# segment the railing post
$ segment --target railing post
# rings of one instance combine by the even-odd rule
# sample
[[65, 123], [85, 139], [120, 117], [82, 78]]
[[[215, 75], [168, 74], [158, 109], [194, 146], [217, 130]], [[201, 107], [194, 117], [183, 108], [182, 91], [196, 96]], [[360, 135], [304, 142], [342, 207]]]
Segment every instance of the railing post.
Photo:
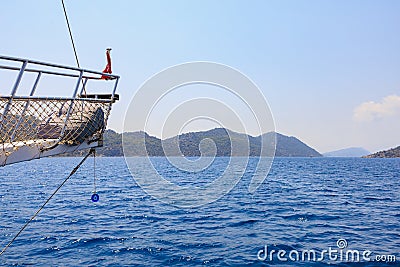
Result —
[[114, 101], [114, 98], [116, 90], [118, 85], [119, 79], [119, 77], [117, 77], [114, 87], [112, 93], [112, 94], [111, 98], [112, 96], [111, 100]]
[[42, 73], [43, 72], [39, 72], [36, 79], [34, 84], [31, 90], [30, 95], [31, 96], [33, 96], [36, 89], [39, 81], [41, 77]]
[[[4, 110], [1, 119], [0, 117], [0, 122], [2, 122], [5, 118], [7, 114], [11, 104], [12, 104], [13, 98], [15, 95], [19, 85], [22, 78], [22, 76], [28, 63], [28, 60], [25, 60], [22, 65], [20, 71], [14, 84], [13, 88], [11, 92], [11, 96]], [[1, 126], [0, 129], [2, 126], [1, 124]]]
[[81, 70], [80, 73], [75, 89], [72, 98], [71, 103], [68, 109], [62, 130], [60, 134], [60, 136], [57, 143], [63, 138], [66, 127], [66, 126], [68, 122], [69, 117], [72, 110], [73, 109], [74, 101], [76, 98], [77, 94], [82, 78], [83, 74], [83, 70]]
[[[18, 122], [14, 128], [13, 133], [11, 136], [11, 138], [10, 142], [13, 142], [15, 138], [15, 134], [17, 131], [17, 130], [23, 119], [23, 117], [30, 104], [30, 99], [28, 99], [27, 103], [26, 103], [24, 108], [21, 114]], [[33, 96], [36, 89], [39, 81], [41, 77], [42, 73], [43, 72], [39, 72], [32, 88], [30, 94], [30, 96]]]
[[22, 76], [28, 63], [27, 59], [26, 61], [23, 62], [22, 66], [18, 75], [15, 83], [13, 88], [11, 92], [11, 93], [12, 98], [15, 94], [17, 90], [19, 85], [22, 78]]
[[[111, 109], [111, 107], [114, 102], [114, 98], [116, 90], [118, 85], [119, 77], [117, 77], [112, 93], [111, 98], [111, 102], [109, 104], [106, 116], [107, 120], [108, 119]], [[103, 130], [103, 131], [105, 130], [105, 126]], [[105, 122], [106, 124], [106, 121]]]

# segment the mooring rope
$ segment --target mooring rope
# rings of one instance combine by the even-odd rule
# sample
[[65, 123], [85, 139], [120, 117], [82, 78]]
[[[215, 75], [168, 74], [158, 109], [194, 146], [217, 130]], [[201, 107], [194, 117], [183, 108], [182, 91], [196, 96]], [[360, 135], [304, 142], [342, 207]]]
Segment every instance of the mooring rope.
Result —
[[80, 167], [91, 154], [95, 152], [95, 148], [91, 148], [89, 152], [81, 161], [71, 172], [68, 176], [59, 186], [50, 196], [45, 202], [35, 213], [26, 223], [13, 238], [3, 249], [0, 253], [0, 257], [7, 249], [18, 237], [24, 230], [35, 218], [39, 213], [45, 206], [61, 188], [69, 179]]

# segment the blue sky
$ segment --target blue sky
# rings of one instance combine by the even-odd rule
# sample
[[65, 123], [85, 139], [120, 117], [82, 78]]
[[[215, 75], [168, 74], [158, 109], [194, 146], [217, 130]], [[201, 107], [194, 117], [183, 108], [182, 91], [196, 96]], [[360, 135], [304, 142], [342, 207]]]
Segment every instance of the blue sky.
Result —
[[[105, 63], [104, 49], [112, 46], [113, 72], [122, 76], [119, 88], [122, 100], [114, 107], [108, 127], [122, 132], [124, 113], [133, 95], [144, 81], [164, 68], [189, 61], [212, 61], [232, 66], [250, 77], [261, 89], [270, 105], [278, 132], [297, 137], [321, 152], [353, 146], [359, 146], [375, 151], [400, 145], [400, 1], [352, 1], [182, 1], [79, 1], [65, 0], [81, 64], [85, 68], [103, 70]], [[61, 1], [51, 0], [26, 1], [3, 1], [0, 12], [1, 54], [29, 58], [63, 64], [76, 65], [62, 11]]]

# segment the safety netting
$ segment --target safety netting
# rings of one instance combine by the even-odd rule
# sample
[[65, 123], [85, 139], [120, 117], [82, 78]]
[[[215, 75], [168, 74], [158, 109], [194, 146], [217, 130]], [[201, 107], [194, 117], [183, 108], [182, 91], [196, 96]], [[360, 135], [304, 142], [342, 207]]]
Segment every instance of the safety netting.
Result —
[[103, 132], [109, 115], [111, 104], [111, 100], [88, 99], [81, 98], [71, 99], [28, 97], [22, 98], [0, 97], [0, 130], [0, 147], [2, 156], [7, 156], [24, 146], [37, 146], [41, 151], [52, 148], [58, 144], [77, 145], [83, 142], [92, 142], [101, 138]]

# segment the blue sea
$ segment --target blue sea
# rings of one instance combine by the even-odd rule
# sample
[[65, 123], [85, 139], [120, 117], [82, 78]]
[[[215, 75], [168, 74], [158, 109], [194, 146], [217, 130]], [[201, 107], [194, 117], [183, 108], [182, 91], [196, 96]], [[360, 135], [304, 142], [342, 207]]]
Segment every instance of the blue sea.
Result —
[[[96, 187], [101, 200], [95, 204], [90, 198], [94, 188], [93, 177], [93, 160], [89, 158], [22, 233], [0, 258], [1, 266], [219, 266], [400, 266], [400, 159], [322, 158], [276, 158], [266, 179], [253, 195], [247, 191], [251, 178], [251, 164], [257, 158], [251, 158], [249, 167], [241, 180], [230, 192], [215, 202], [196, 208], [181, 209], [164, 203], [147, 194], [133, 179], [123, 158], [96, 158]], [[46, 158], [17, 164], [1, 168], [0, 199], [0, 247], [4, 247], [66, 177], [82, 158]], [[172, 171], [172, 179], [196, 185], [221, 174], [230, 158], [216, 158], [210, 167], [199, 173]], [[165, 158], [152, 158], [153, 165], [161, 172], [168, 173], [170, 166]], [[351, 258], [344, 257], [349, 250], [360, 253], [360, 263], [356, 263], [356, 254]], [[316, 259], [307, 259], [305, 252], [316, 251]], [[397, 261], [391, 262], [394, 255]], [[144, 174], [149, 170], [143, 169]]]

